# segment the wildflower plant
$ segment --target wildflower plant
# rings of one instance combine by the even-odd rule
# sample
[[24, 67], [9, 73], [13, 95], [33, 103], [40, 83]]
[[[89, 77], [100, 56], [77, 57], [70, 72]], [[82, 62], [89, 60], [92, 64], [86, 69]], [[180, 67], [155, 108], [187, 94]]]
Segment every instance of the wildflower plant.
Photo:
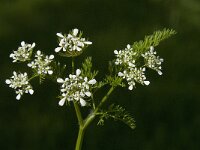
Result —
[[[161, 66], [163, 59], [158, 56], [155, 47], [162, 41], [175, 34], [175, 30], [165, 29], [155, 32], [151, 35], [146, 36], [143, 41], [135, 42], [132, 45], [128, 44], [124, 49], [118, 50], [114, 50], [113, 55], [114, 55], [114, 59], [110, 61], [108, 66], [109, 72], [100, 82], [95, 79], [99, 72], [92, 69], [92, 58], [90, 57], [86, 58], [82, 64], [82, 66], [76, 66], [75, 62], [75, 58], [84, 52], [84, 50], [93, 43], [81, 36], [84, 34], [77, 29], [74, 29], [68, 34], [57, 33], [58, 41], [58, 45], [53, 51], [68, 60], [70, 56], [73, 63], [61, 65], [59, 61], [54, 59], [54, 55], [46, 55], [39, 50], [35, 51], [35, 43], [29, 44], [22, 42], [20, 47], [10, 55], [14, 64], [16, 62], [27, 63], [28, 68], [32, 70], [32, 74], [18, 72], [14, 71], [12, 76], [4, 82], [15, 90], [17, 100], [21, 99], [24, 93], [34, 95], [34, 89], [31, 85], [32, 79], [39, 78], [40, 82], [46, 78], [48, 78], [60, 85], [60, 93], [58, 96], [58, 106], [69, 107], [68, 103], [73, 103], [79, 124], [79, 131], [75, 149], [80, 150], [86, 129], [96, 118], [100, 118], [96, 125], [104, 125], [105, 120], [109, 118], [123, 122], [133, 130], [135, 127], [135, 122], [132, 116], [122, 106], [113, 103], [107, 109], [104, 105], [113, 91], [118, 87], [126, 87], [130, 90], [135, 90], [137, 84], [148, 86], [150, 83], [146, 76], [147, 68], [154, 70], [160, 75], [162, 75], [162, 70]], [[99, 89], [106, 87], [110, 87], [106, 94], [102, 97], [95, 97], [95, 96]], [[83, 118], [81, 111], [81, 107], [85, 107], [90, 110], [87, 117]], [[65, 71], [68, 66], [73, 69], [70, 71]]]

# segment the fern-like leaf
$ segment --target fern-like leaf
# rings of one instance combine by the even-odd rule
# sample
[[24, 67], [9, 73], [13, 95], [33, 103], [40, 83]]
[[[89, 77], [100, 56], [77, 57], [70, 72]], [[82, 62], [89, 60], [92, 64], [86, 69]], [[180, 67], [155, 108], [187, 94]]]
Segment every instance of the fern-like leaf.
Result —
[[90, 57], [86, 58], [84, 62], [82, 64], [82, 74], [83, 76], [87, 76], [89, 79], [93, 79], [98, 73], [98, 71], [92, 71], [92, 59], [93, 58]]
[[142, 42], [142, 40], [138, 42], [134, 42], [134, 44], [132, 46], [134, 51], [136, 51], [138, 55], [139, 55], [147, 51], [148, 49], [149, 51], [150, 46], [158, 46], [159, 43], [164, 40], [177, 33], [174, 30], [170, 29], [164, 29], [160, 31], [156, 31], [151, 35], [145, 36], [144, 40]]
[[102, 110], [99, 114], [100, 116], [100, 120], [98, 121], [98, 125], [104, 125], [104, 120], [107, 119], [111, 118], [115, 120], [115, 121], [119, 120], [117, 121], [121, 121], [127, 125], [132, 129], [134, 129], [136, 127], [135, 122], [135, 121], [131, 115], [122, 107], [119, 105], [112, 104], [108, 109], [107, 111]]

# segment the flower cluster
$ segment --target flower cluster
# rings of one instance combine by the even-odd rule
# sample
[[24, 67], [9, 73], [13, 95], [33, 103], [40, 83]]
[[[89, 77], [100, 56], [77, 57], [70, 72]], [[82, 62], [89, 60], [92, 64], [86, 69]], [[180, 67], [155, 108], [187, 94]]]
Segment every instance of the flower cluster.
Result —
[[53, 70], [52, 70], [51, 66], [49, 66], [52, 61], [53, 61], [54, 57], [54, 55], [46, 56], [41, 53], [42, 52], [38, 50], [35, 56], [35, 60], [29, 63], [28, 62], [28, 67], [30, 67], [36, 70], [39, 75], [42, 75], [49, 74], [49, 75], [53, 74]]
[[8, 86], [14, 89], [15, 89], [16, 95], [17, 93], [16, 99], [19, 100], [24, 93], [28, 93], [32, 95], [34, 92], [34, 90], [33, 90], [31, 85], [30, 85], [28, 77], [26, 71], [25, 73], [21, 73], [17, 74], [14, 70], [13, 75], [10, 79], [8, 79], [4, 82], [7, 82], [5, 83], [10, 85]]
[[116, 54], [117, 59], [116, 57], [115, 63], [116, 65], [120, 65], [123, 66], [124, 70], [123, 71], [118, 73], [118, 77], [119, 76], [127, 80], [129, 86], [128, 88], [129, 90], [133, 90], [134, 85], [135, 87], [136, 82], [141, 84], [144, 85], [148, 85], [151, 83], [148, 81], [146, 81], [145, 70], [146, 70], [145, 67], [141, 67], [137, 68], [135, 62], [136, 64], [136, 55], [137, 53], [133, 51], [133, 48], [128, 44], [126, 48], [123, 50], [118, 50], [120, 51], [114, 50], [114, 54]]
[[152, 46], [151, 46], [149, 51], [148, 51], [144, 54], [141, 55], [144, 57], [144, 58], [146, 66], [152, 69], [157, 71], [159, 75], [162, 75], [161, 68], [161, 64], [164, 60], [161, 58], [158, 57], [160, 56], [156, 56], [156, 51], [154, 51], [154, 47]]
[[118, 76], [122, 77], [127, 80], [129, 87], [129, 88], [127, 89], [132, 90], [136, 83], [134, 82], [137, 82], [143, 85], [148, 85], [151, 83], [148, 81], [146, 81], [146, 77], [144, 73], [145, 72], [145, 68], [141, 68], [141, 66], [139, 69], [135, 67], [136, 68], [130, 68], [129, 66], [129, 69], [123, 71], [123, 73], [121, 72], [118, 73]]
[[72, 33], [70, 33], [66, 36], [62, 35], [61, 33], [57, 33], [57, 36], [60, 38], [59, 45], [60, 46], [55, 49], [55, 52], [60, 52], [62, 50], [63, 52], [70, 51], [70, 52], [75, 51], [81, 52], [85, 46], [90, 45], [93, 43], [89, 41], [85, 41], [87, 40], [85, 38], [81, 38], [82, 34], [81, 32], [80, 34], [78, 29], [74, 29], [73, 28]]
[[118, 50], [120, 51], [114, 50], [114, 55], [115, 53], [117, 58], [115, 62], [116, 65], [120, 65], [122, 64], [127, 66], [134, 67], [135, 59], [136, 52], [133, 51], [132, 47], [128, 44], [126, 48], [123, 50]]
[[29, 60], [31, 56], [33, 48], [35, 47], [35, 43], [31, 44], [27, 44], [23, 41], [21, 42], [21, 46], [20, 48], [19, 46], [17, 51], [12, 51], [14, 52], [10, 54], [10, 56], [13, 60], [13, 62], [23, 62]]
[[87, 102], [86, 101], [87, 98], [91, 97], [91, 91], [92, 85], [96, 84], [96, 80], [94, 79], [88, 80], [88, 78], [86, 77], [82, 77], [81, 74], [81, 70], [79, 69], [77, 69], [75, 75], [70, 74], [69, 77], [64, 79], [60, 78], [57, 79], [57, 82], [62, 84], [61, 87], [61, 93], [62, 93], [60, 97], [62, 99], [59, 101], [59, 105], [62, 106], [63, 106], [66, 100], [68, 101], [72, 101], [79, 102], [81, 106], [86, 106]]

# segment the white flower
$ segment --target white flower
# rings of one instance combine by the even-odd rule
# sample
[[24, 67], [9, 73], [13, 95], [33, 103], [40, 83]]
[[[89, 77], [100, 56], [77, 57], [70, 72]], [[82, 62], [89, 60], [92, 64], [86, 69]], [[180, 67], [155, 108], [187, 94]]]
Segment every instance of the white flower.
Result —
[[118, 65], [119, 65], [123, 67], [123, 71], [122, 72], [118, 72], [118, 76], [123, 78], [127, 80], [129, 86], [128, 89], [132, 91], [135, 86], [136, 82], [141, 84], [144, 85], [148, 85], [151, 83], [148, 81], [146, 81], [146, 77], [144, 73], [145, 72], [145, 68], [143, 67], [137, 67], [135, 62], [136, 62], [137, 57], [136, 52], [134, 52], [133, 48], [128, 44], [126, 48], [123, 50], [114, 50], [114, 54], [115, 54], [117, 58], [116, 57], [115, 64]]
[[136, 53], [133, 51], [132, 47], [128, 44], [126, 48], [123, 50], [121, 50], [117, 51], [119, 50], [114, 50], [114, 54], [116, 55], [117, 59], [115, 60], [115, 64], [117, 65], [121, 65], [121, 64], [129, 66], [135, 66], [135, 57]]
[[34, 61], [33, 61], [29, 63], [28, 62], [28, 67], [30, 67], [36, 70], [38, 74], [42, 75], [49, 74], [49, 75], [53, 74], [53, 71], [51, 66], [50, 65], [50, 64], [53, 60], [54, 59], [54, 55], [46, 56], [41, 53], [41, 51], [37, 51], [37, 53], [36, 53]]
[[143, 54], [141, 55], [144, 57], [146, 66], [152, 69], [157, 71], [159, 75], [162, 75], [161, 68], [162, 70], [161, 64], [164, 60], [158, 56], [156, 56], [156, 51], [154, 51], [154, 47], [152, 46], [151, 45], [150, 50]]
[[62, 106], [63, 106], [66, 101], [73, 101], [77, 102], [82, 106], [86, 106], [87, 104], [86, 100], [92, 95], [91, 91], [92, 85], [96, 84], [96, 80], [94, 79], [92, 79], [88, 81], [88, 78], [86, 77], [82, 77], [81, 74], [81, 70], [79, 69], [77, 69], [75, 75], [70, 74], [68, 78], [62, 79], [63, 78], [58, 78], [57, 81], [58, 83], [62, 84], [61, 87], [60, 92], [61, 90], [61, 97], [60, 95], [61, 100], [59, 101], [59, 105]]
[[21, 45], [22, 46], [18, 47], [17, 51], [12, 51], [14, 52], [10, 54], [10, 56], [13, 60], [13, 62], [23, 62], [29, 60], [31, 56], [33, 48], [35, 47], [35, 43], [31, 44], [27, 44], [23, 41], [22, 40]]
[[14, 70], [13, 75], [10, 79], [6, 79], [5, 83], [9, 85], [9, 87], [14, 88], [17, 95], [16, 98], [18, 101], [24, 93], [28, 93], [32, 95], [34, 93], [34, 89], [33, 91], [32, 87], [29, 82], [27, 73], [25, 72], [26, 73], [21, 73], [17, 74]]
[[130, 67], [128, 68], [122, 72], [119, 72], [118, 75], [119, 76], [127, 80], [129, 87], [128, 89], [131, 90], [133, 90], [133, 87], [135, 87], [135, 84], [136, 82], [141, 84], [144, 85], [148, 85], [151, 83], [148, 81], [146, 81], [146, 77], [144, 73], [145, 72], [145, 68], [139, 68], [139, 69], [135, 67], [134, 68], [130, 68]]
[[55, 52], [59, 52], [61, 51], [65, 52], [68, 51], [72, 52], [73, 51], [77, 51], [79, 52], [83, 50], [87, 45], [91, 45], [93, 43], [89, 41], [85, 41], [87, 40], [85, 38], [81, 38], [82, 33], [81, 32], [80, 34], [78, 29], [74, 29], [73, 28], [72, 33], [70, 33], [66, 36], [62, 35], [64, 34], [59, 33], [55, 34], [60, 38], [59, 43], [59, 47], [55, 48]]

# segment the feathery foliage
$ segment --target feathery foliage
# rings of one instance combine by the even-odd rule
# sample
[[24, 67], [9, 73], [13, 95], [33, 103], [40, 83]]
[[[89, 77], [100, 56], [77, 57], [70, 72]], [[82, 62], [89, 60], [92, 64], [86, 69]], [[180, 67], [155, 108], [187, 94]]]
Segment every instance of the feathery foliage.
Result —
[[119, 105], [112, 104], [112, 106], [111, 104], [107, 111], [103, 110], [99, 113], [98, 113], [100, 116], [100, 118], [97, 124], [100, 125], [104, 125], [104, 124], [105, 121], [103, 120], [111, 118], [115, 120], [116, 122], [117, 120], [121, 121], [127, 125], [132, 129], [134, 129], [136, 127], [135, 122], [135, 121], [131, 115], [122, 107]]
[[98, 71], [92, 71], [92, 58], [91, 57], [87, 57], [83, 63], [82, 64], [82, 70], [81, 68], [82, 75], [88, 77], [89, 79], [93, 79], [98, 73]]
[[176, 34], [176, 31], [175, 31], [171, 29], [165, 29], [156, 31], [151, 35], [145, 36], [144, 40], [138, 41], [139, 42], [134, 42], [132, 46], [134, 51], [137, 52], [138, 55], [140, 55], [148, 50], [149, 50], [150, 46], [151, 46], [155, 47], [159, 45], [160, 42]]

